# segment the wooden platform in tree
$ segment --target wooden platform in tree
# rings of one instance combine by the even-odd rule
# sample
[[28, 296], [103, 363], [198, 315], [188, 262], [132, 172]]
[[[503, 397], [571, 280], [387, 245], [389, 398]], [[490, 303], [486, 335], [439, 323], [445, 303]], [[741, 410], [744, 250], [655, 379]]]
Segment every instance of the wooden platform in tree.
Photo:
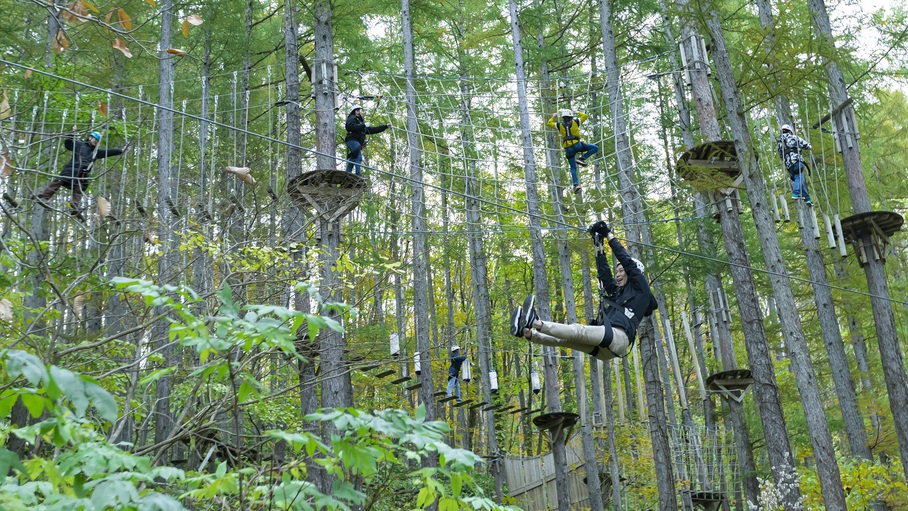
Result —
[[859, 240], [863, 235], [870, 234], [882, 235], [887, 238], [900, 230], [904, 222], [903, 218], [899, 213], [884, 211], [871, 211], [857, 214], [841, 219], [842, 233], [847, 243]]
[[719, 393], [725, 396], [733, 398], [740, 401], [748, 387], [754, 383], [751, 371], [747, 369], [737, 369], [733, 370], [720, 372], [709, 376], [706, 381], [706, 386], [709, 391]]
[[571, 412], [552, 412], [537, 416], [533, 420], [533, 424], [540, 429], [545, 430], [550, 430], [557, 427], [569, 427], [574, 425], [579, 419], [579, 415]]
[[709, 191], [728, 188], [733, 188], [740, 184], [740, 170], [735, 146], [733, 141], [712, 141], [697, 146], [683, 153], [676, 166], [677, 174], [690, 183], [694, 188]]
[[327, 217], [327, 221], [333, 221], [348, 213], [357, 207], [367, 187], [367, 183], [364, 178], [355, 174], [334, 169], [316, 170], [304, 173], [292, 179], [288, 184], [288, 195], [301, 210], [315, 210], [319, 215]]
[[699, 507], [707, 511], [713, 511], [719, 508], [719, 506], [725, 499], [725, 493], [717, 491], [689, 490], [684, 490], [683, 493], [690, 496], [691, 502], [695, 507]]

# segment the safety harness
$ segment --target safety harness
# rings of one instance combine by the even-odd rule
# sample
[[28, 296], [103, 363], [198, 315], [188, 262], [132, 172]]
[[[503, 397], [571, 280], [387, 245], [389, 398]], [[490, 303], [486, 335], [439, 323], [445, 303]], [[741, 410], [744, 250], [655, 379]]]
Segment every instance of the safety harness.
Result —
[[[589, 353], [591, 357], [596, 357], [602, 348], [606, 349], [616, 358], [625, 358], [631, 351], [635, 344], [636, 339], [629, 339], [629, 343], [625, 354], [620, 356], [613, 352], [610, 348], [613, 338], [612, 325], [607, 323], [603, 307], [600, 311], [602, 326], [606, 327], [602, 342]], [[629, 319], [635, 315], [625, 307], [616, 303], [608, 297], [602, 296], [600, 301], [608, 306], [612, 307], [623, 312]]]

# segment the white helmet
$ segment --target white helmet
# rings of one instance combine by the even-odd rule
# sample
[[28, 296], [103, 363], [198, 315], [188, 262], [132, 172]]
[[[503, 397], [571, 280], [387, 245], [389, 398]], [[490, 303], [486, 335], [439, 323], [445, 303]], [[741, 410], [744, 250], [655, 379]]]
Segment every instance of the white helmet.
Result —
[[[645, 265], [639, 260], [635, 258], [631, 258], [635, 265], [640, 271], [641, 273], [645, 273]], [[620, 261], [617, 265], [621, 265]]]
[[560, 117], [573, 117], [573, 114], [571, 110], [567, 109], [563, 109], [559, 111]]
[[788, 131], [793, 133], [792, 127], [788, 124], [783, 124], [781, 127], [781, 131], [784, 132]]
[[351, 109], [350, 112], [351, 113], [355, 112], [357, 110], [362, 109], [362, 106], [359, 104], [354, 104]]
[[451, 347], [451, 352], [456, 352], [460, 350], [460, 347], [457, 345], [455, 345]]

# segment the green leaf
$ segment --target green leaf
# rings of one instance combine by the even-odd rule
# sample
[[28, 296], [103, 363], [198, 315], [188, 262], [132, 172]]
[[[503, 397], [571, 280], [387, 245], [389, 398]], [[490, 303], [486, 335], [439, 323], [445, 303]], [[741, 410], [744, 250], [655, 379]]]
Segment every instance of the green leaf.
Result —
[[159, 379], [164, 376], [176, 371], [177, 367], [176, 366], [172, 366], [162, 369], [156, 370], [152, 372], [143, 378], [139, 380], [138, 385], [141, 387], [145, 386]]
[[17, 393], [12, 391], [8, 389], [2, 393], [2, 397], [0, 397], [0, 419], [7, 418], [10, 414], [12, 408], [19, 397]]
[[7, 372], [12, 379], [22, 375], [33, 385], [38, 385], [47, 380], [47, 370], [44, 364], [35, 356], [25, 352], [17, 350], [10, 350], [2, 352], [1, 358], [7, 359], [6, 366]]
[[33, 418], [39, 418], [44, 410], [46, 401], [44, 397], [31, 393], [24, 393], [20, 396], [23, 404], [27, 409]]
[[0, 481], [1, 483], [12, 468], [13, 468], [23, 474], [28, 474], [26, 467], [21, 462], [15, 453], [3, 447], [0, 447]]
[[252, 395], [258, 398], [259, 394], [257, 387], [254, 382], [247, 378], [244, 379], [238, 390], [238, 399], [241, 403], [247, 401], [248, 397]]
[[75, 414], [79, 417], [83, 417], [89, 405], [89, 398], [83, 381], [70, 371], [56, 366], [51, 366], [50, 375], [58, 387], [63, 391], [65, 396], [73, 405]]
[[[90, 380], [85, 383], [85, 390], [100, 417], [106, 421], [113, 423], [118, 419], [118, 406], [114, 397], [99, 385]], [[81, 377], [85, 379], [88, 377]]]
[[92, 503], [99, 509], [105, 509], [109, 507], [115, 509], [127, 508], [129, 504], [133, 503], [139, 499], [139, 492], [131, 482], [122, 480], [105, 480], [95, 486], [91, 498]]

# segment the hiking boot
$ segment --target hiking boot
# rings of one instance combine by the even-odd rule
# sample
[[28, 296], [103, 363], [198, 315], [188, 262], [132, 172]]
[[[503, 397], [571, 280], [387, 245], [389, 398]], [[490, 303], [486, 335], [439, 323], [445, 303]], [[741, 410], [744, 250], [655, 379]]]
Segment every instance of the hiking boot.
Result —
[[[535, 297], [533, 294], [529, 294], [526, 298], [523, 305], [522, 324], [524, 328], [532, 328], [537, 316], [534, 305], [535, 305]], [[523, 333], [521, 328], [521, 335]]]
[[518, 304], [512, 313], [510, 323], [510, 332], [512, 336], [519, 337], [523, 337], [524, 327], [522, 309]]
[[577, 165], [583, 166], [584, 167], [588, 166], [588, 164], [585, 160], [584, 158], [579, 158], [579, 156], [576, 160]]

